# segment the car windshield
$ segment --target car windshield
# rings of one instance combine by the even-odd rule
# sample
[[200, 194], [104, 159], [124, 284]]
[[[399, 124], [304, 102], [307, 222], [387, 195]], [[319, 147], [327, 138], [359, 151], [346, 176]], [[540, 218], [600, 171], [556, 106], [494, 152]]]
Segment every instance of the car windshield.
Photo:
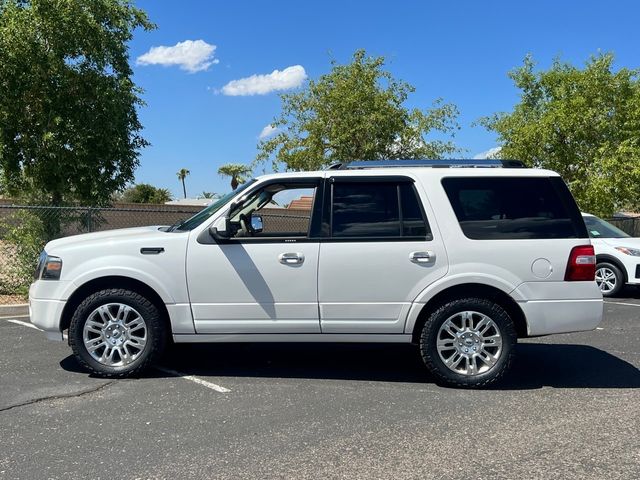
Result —
[[630, 236], [623, 231], [611, 224], [595, 216], [585, 216], [584, 219], [590, 238], [625, 238]]
[[256, 181], [256, 179], [253, 179], [243, 184], [235, 190], [220, 198], [193, 216], [170, 227], [167, 231], [188, 231], [192, 230], [203, 223], [218, 211], [233, 198], [239, 194]]

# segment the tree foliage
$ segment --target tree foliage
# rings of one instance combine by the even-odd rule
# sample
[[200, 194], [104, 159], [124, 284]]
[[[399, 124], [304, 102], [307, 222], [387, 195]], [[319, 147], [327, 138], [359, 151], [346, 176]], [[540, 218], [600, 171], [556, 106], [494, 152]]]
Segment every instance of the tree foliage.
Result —
[[582, 69], [556, 59], [547, 71], [535, 71], [535, 64], [530, 56], [526, 57], [523, 65], [508, 74], [522, 94], [520, 100], [511, 113], [500, 113], [480, 120], [486, 127], [497, 132], [501, 146], [500, 157], [520, 159], [530, 166], [548, 168], [559, 172], [567, 182], [582, 210], [605, 216], [612, 214], [618, 208], [640, 208], [640, 71], [623, 68], [613, 71], [613, 54], [600, 54], [591, 58]]
[[[321, 76], [317, 81], [310, 80], [303, 90], [281, 95], [282, 113], [272, 124], [279, 132], [272, 138], [259, 142], [258, 162], [271, 161], [275, 171], [282, 166], [289, 170], [314, 170], [336, 161], [412, 158], [440, 158], [458, 151], [450, 139], [457, 128], [457, 108], [438, 99], [429, 110], [408, 109], [404, 104], [414, 89], [410, 84], [396, 79], [385, 69], [384, 57], [369, 57], [364, 50], [357, 50], [350, 64], [341, 65], [333, 61], [330, 73]], [[441, 138], [428, 138], [433, 132], [438, 132]]]
[[96, 205], [108, 204], [112, 193], [122, 188], [130, 181], [139, 162], [139, 152], [147, 143], [140, 134], [141, 127], [136, 110], [142, 103], [139, 89], [133, 84], [127, 45], [135, 28], [153, 29], [145, 13], [126, 0], [0, 0], [0, 170], [7, 193], [57, 205], [74, 202]]
[[252, 171], [252, 167], [242, 164], [227, 163], [218, 168], [218, 174], [224, 177], [230, 177], [231, 181], [230, 182], [232, 190], [236, 190], [240, 184], [245, 182]]
[[165, 204], [164, 203], [172, 200], [171, 192], [167, 189], [163, 188], [159, 188], [149, 184], [141, 183], [143, 184], [137, 184], [124, 190], [121, 195], [117, 197], [117, 200], [122, 202], [129, 203]]

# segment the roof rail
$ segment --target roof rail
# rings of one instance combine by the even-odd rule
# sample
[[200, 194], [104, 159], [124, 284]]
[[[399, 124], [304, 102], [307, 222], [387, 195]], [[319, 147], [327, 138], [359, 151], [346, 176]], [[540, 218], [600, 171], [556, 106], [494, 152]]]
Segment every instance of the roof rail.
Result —
[[383, 160], [355, 161], [347, 163], [334, 163], [327, 168], [330, 170], [355, 169], [384, 168], [417, 167], [446, 168], [526, 168], [522, 161], [518, 160], [480, 159], [446, 159], [442, 160], [424, 159], [403, 159], [401, 160]]

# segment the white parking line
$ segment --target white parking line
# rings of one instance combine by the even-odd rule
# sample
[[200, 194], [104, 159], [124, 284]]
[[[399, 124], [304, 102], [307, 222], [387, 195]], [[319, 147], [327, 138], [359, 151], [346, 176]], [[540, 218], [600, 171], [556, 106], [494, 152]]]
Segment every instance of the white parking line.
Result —
[[608, 301], [604, 301], [604, 303], [609, 304], [616, 304], [620, 305], [631, 306], [640, 307], [640, 304], [628, 303], [622, 302]]
[[27, 327], [35, 329], [39, 331], [43, 331], [31, 323], [15, 319], [9, 319], [5, 321]]
[[[226, 393], [231, 392], [231, 390], [216, 384], [201, 379], [195, 376], [182, 374], [180, 372], [162, 367], [154, 367], [158, 370], [164, 373], [177, 377], [179, 377], [210, 389], [222, 393]], [[8, 322], [42, 331], [42, 330], [30, 323], [19, 320], [14, 318], [5, 320]]]
[[218, 392], [223, 393], [227, 393], [231, 391], [231, 390], [216, 384], [201, 379], [195, 376], [190, 375], [186, 375], [174, 370], [169, 369], [162, 367], [154, 367], [158, 370], [164, 373], [174, 376], [182, 378]]

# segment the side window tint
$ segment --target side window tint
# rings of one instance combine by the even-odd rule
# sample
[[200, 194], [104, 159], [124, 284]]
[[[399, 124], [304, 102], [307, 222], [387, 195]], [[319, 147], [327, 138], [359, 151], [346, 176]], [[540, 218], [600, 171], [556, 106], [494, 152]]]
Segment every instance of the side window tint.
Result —
[[333, 184], [332, 225], [332, 237], [339, 237], [374, 238], [378, 237], [413, 238], [418, 237], [428, 240], [432, 239], [430, 230], [426, 220], [416, 191], [412, 183], [406, 182], [350, 182], [340, 181]]
[[332, 236], [337, 237], [400, 237], [400, 224], [397, 185], [388, 183], [364, 183], [358, 182], [350, 183], [338, 182], [333, 184], [332, 227]]
[[404, 183], [399, 185], [400, 191], [400, 195], [402, 219], [402, 235], [405, 237], [427, 237], [430, 241], [432, 238], [431, 232], [425, 218], [421, 207], [420, 200], [413, 185], [409, 183]]
[[472, 239], [482, 240], [497, 239], [535, 239], [558, 238], [577, 238], [586, 237], [586, 231], [578, 210], [565, 184], [559, 178], [539, 177], [494, 177], [456, 178], [443, 178], [442, 183], [465, 236]]

